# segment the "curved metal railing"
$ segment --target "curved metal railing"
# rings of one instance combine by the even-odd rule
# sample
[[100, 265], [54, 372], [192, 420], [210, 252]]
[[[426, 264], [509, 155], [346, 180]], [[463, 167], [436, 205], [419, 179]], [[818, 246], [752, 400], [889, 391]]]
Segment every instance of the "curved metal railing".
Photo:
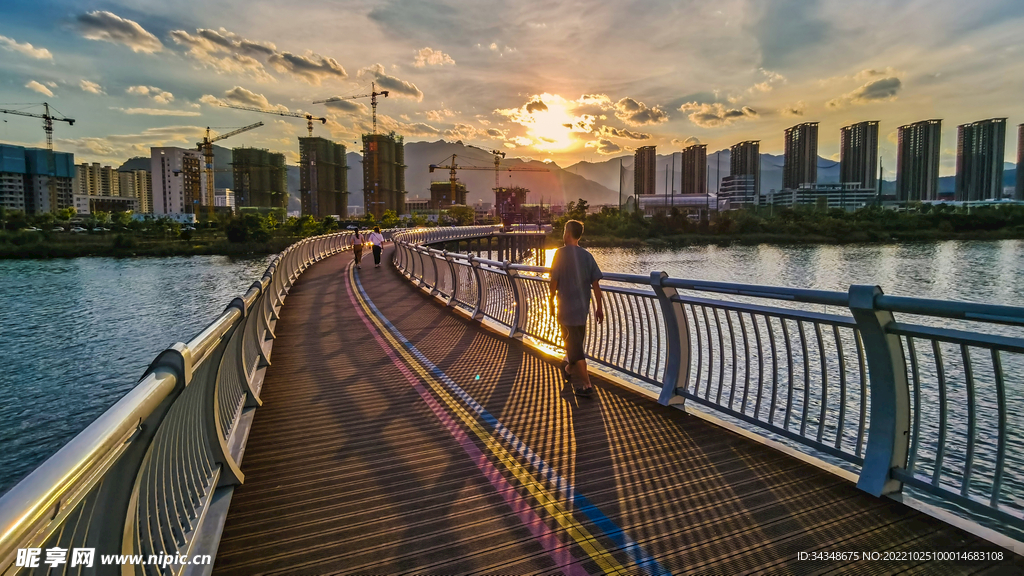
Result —
[[[245, 479], [239, 466], [252, 418], [252, 408], [260, 405], [260, 391], [273, 346], [275, 326], [288, 291], [300, 274], [314, 263], [351, 247], [352, 232], [344, 232], [301, 240], [273, 259], [264, 274], [245, 294], [233, 300], [222, 314], [189, 342], [176, 344], [156, 357], [136, 387], [0, 499], [0, 573], [18, 572], [18, 549], [93, 549], [96, 554], [140, 555], [143, 559], [213, 555], [232, 490]], [[182, 574], [187, 565], [102, 566], [97, 555], [88, 573]], [[36, 567], [22, 567], [20, 573], [48, 572], [45, 556], [36, 559]], [[67, 556], [60, 569], [78, 570]]]
[[[1024, 336], [1024, 308], [887, 296], [876, 286], [851, 286], [846, 293], [676, 279], [657, 271], [649, 276], [606, 273], [602, 282], [606, 321], [599, 325], [590, 317], [585, 348], [589, 360], [660, 389], [661, 404], [691, 402], [760, 430], [839, 460], [858, 475], [858, 487], [876, 495], [900, 492], [904, 484], [995, 521], [1024, 531]], [[510, 336], [562, 347], [559, 329], [548, 307], [548, 268], [500, 262], [430, 248], [427, 244], [484, 234], [483, 230], [454, 228], [396, 234], [394, 263], [409, 279], [453, 307], [463, 308], [474, 320], [488, 319], [506, 328]]]

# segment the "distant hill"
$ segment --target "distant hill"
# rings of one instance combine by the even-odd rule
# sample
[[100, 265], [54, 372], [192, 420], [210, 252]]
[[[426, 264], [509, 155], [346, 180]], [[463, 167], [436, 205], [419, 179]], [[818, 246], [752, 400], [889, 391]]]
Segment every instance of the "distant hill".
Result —
[[[448, 170], [429, 171], [429, 164], [446, 164], [451, 155], [455, 153], [457, 165], [485, 167], [485, 170], [459, 170], [458, 179], [467, 185], [467, 202], [474, 203], [478, 200], [493, 203], [494, 174], [492, 157], [488, 151], [456, 142], [414, 142], [405, 145], [407, 198], [429, 198], [430, 181], [448, 181]], [[591, 204], [618, 204], [617, 184], [614, 190], [563, 169], [554, 164], [535, 161], [527, 162], [517, 158], [502, 160], [502, 168], [530, 166], [547, 170], [547, 172], [500, 172], [501, 185], [519, 185], [531, 190], [527, 203], [561, 204], [583, 198]], [[363, 182], [362, 155], [350, 151], [347, 155], [349, 204], [363, 206]], [[298, 198], [298, 167], [289, 166], [289, 188], [292, 197]]]

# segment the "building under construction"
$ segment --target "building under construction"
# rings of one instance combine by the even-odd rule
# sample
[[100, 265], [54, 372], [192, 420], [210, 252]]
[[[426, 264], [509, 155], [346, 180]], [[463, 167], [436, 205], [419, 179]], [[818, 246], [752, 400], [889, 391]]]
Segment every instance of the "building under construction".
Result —
[[466, 205], [467, 187], [463, 182], [456, 181], [453, 189], [452, 181], [448, 181], [437, 181], [431, 182], [430, 189], [431, 197], [429, 205], [430, 209], [435, 210], [442, 210], [454, 205]]
[[250, 207], [267, 208], [287, 208], [288, 198], [285, 158], [283, 154], [269, 152], [268, 150], [242, 147], [232, 149], [233, 190], [236, 208]]
[[513, 215], [521, 213], [522, 207], [525, 203], [529, 190], [522, 187], [517, 186], [506, 188], [495, 188], [495, 206], [496, 214], [500, 216], [503, 220], [509, 215]]
[[319, 219], [329, 215], [347, 219], [348, 200], [346, 146], [318, 137], [300, 137], [300, 194], [303, 215], [309, 215]]
[[[392, 210], [397, 214], [402, 213], [405, 206], [405, 181], [404, 146], [403, 138], [392, 133], [388, 134], [365, 134], [362, 138], [363, 144], [364, 204], [366, 213], [372, 215], [379, 220], [387, 210]], [[462, 198], [464, 204], [465, 198], [464, 192]]]
[[643, 195], [651, 195], [656, 194], [655, 184], [656, 166], [656, 146], [643, 146], [636, 149], [634, 157], [634, 168], [635, 172], [634, 187], [634, 195], [638, 196]]

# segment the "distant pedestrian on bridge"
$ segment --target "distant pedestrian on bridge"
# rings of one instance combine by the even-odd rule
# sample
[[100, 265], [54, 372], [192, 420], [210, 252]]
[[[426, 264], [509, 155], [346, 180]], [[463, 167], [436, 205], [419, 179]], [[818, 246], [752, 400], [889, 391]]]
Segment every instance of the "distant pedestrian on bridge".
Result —
[[557, 318], [565, 345], [566, 357], [563, 369], [567, 378], [576, 375], [579, 383], [573, 387], [577, 394], [590, 395], [592, 388], [585, 359], [584, 344], [592, 290], [596, 301], [596, 319], [599, 324], [604, 320], [602, 293], [599, 282], [603, 275], [592, 255], [578, 245], [583, 232], [583, 223], [575, 220], [566, 221], [563, 237], [564, 246], [556, 251], [552, 259], [550, 278], [550, 295], [549, 306], [553, 306], [557, 294]]
[[372, 251], [375, 264], [375, 268], [379, 268], [380, 266], [382, 248], [383, 248], [384, 239], [379, 227], [375, 226], [369, 237], [369, 240], [372, 244]]
[[362, 258], [365, 240], [361, 232], [357, 229], [354, 234], [353, 240], [353, 246], [354, 260], [357, 268], [361, 269], [360, 263]]

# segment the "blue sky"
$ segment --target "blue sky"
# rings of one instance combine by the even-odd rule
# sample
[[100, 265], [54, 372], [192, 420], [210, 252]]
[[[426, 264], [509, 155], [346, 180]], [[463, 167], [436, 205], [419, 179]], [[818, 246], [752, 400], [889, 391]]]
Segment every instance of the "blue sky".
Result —
[[[838, 158], [838, 128], [855, 121], [879, 119], [888, 178], [895, 163], [894, 132], [899, 125], [930, 118], [943, 118], [943, 174], [952, 174], [957, 124], [993, 117], [1008, 117], [1007, 160], [1016, 158], [1016, 126], [1024, 121], [1024, 3], [1017, 0], [760, 0], [595, 2], [416, 0], [306, 2], [295, 6], [259, 1], [194, 2], [190, 0], [77, 2], [5, 0], [0, 12], [0, 104], [48, 102], [77, 123], [55, 127], [56, 148], [74, 152], [79, 160], [116, 164], [155, 145], [193, 146], [208, 125], [220, 132], [262, 120], [265, 126], [222, 142], [226, 145], [266, 147], [297, 159], [297, 136], [305, 134], [305, 122], [226, 109], [216, 103], [229, 102], [316, 113], [331, 119], [314, 133], [352, 145], [370, 125], [368, 98], [329, 108], [312, 100], [367, 93], [372, 80], [392, 92], [378, 107], [380, 125], [413, 141], [455, 140], [566, 165], [582, 159], [603, 160], [652, 143], [664, 154], [697, 140], [716, 150], [743, 140], [761, 139], [763, 152], [781, 153], [783, 128], [804, 121], [820, 121], [820, 155]], [[0, 141], [40, 146], [44, 134], [35, 120], [0, 114]]]

